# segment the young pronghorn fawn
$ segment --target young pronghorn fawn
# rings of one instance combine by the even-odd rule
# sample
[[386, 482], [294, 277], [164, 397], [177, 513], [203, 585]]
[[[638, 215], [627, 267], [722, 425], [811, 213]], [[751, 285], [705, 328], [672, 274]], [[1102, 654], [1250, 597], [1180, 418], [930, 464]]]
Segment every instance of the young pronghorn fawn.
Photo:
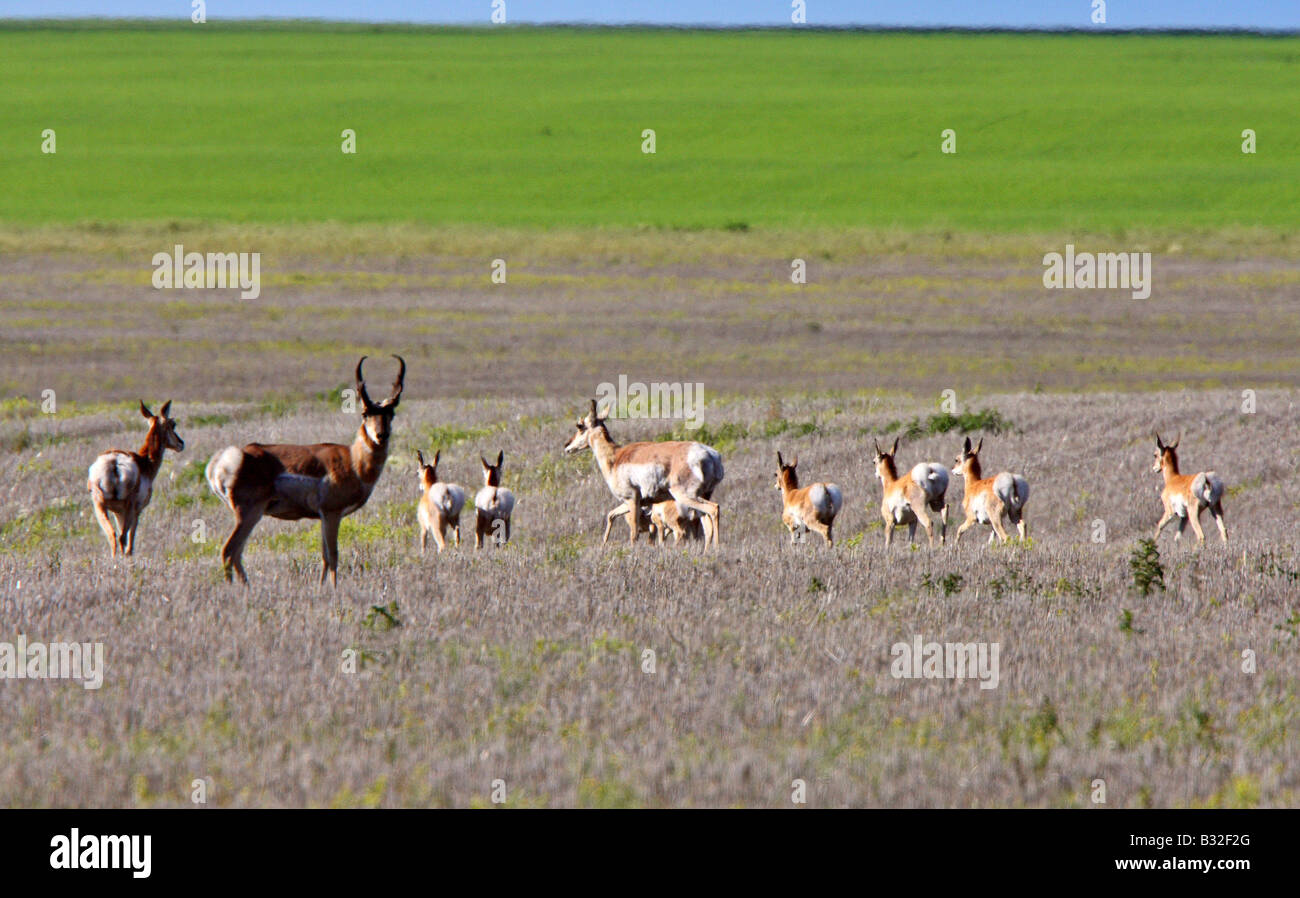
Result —
[[501, 450], [494, 466], [481, 456], [485, 486], [475, 495], [476, 519], [475, 548], [481, 548], [484, 535], [491, 533], [494, 544], [501, 545], [509, 541], [511, 529], [510, 521], [515, 499], [511, 491], [500, 486], [501, 471], [505, 454]]
[[1176, 450], [1181, 440], [1181, 433], [1172, 444], [1164, 444], [1158, 434], [1154, 433], [1156, 443], [1155, 460], [1152, 470], [1163, 475], [1164, 486], [1161, 495], [1164, 511], [1155, 529], [1153, 539], [1158, 539], [1162, 530], [1175, 517], [1179, 518], [1175, 542], [1179, 541], [1189, 520], [1199, 544], [1204, 542], [1204, 534], [1199, 521], [1201, 513], [1208, 508], [1212, 514], [1224, 543], [1227, 539], [1221, 500], [1225, 488], [1222, 479], [1213, 471], [1205, 471], [1192, 475], [1180, 474]]
[[799, 540], [803, 534], [811, 530], [820, 534], [828, 545], [833, 546], [833, 523], [842, 506], [842, 492], [835, 483], [820, 482], [799, 488], [796, 470], [799, 461], [796, 454], [787, 465], [778, 450], [777, 454], [778, 468], [775, 486], [782, 494], [783, 511], [782, 519], [790, 533], [792, 544]]
[[249, 582], [241, 562], [243, 549], [250, 533], [264, 515], [285, 520], [313, 519], [321, 521], [322, 583], [328, 578], [336, 586], [338, 557], [337, 540], [341, 519], [365, 505], [380, 476], [386, 461], [393, 417], [402, 393], [406, 363], [397, 355], [400, 367], [391, 396], [375, 404], [368, 395], [362, 373], [363, 356], [355, 369], [356, 392], [363, 405], [361, 424], [351, 445], [325, 443], [306, 445], [249, 443], [242, 448], [230, 446], [213, 455], [206, 469], [206, 478], [213, 492], [234, 511], [236, 525], [220, 552], [227, 582], [236, 574], [245, 585]]
[[700, 516], [692, 510], [679, 508], [674, 499], [653, 504], [650, 513], [650, 534], [662, 545], [665, 541], [667, 533], [672, 533], [676, 542], [703, 540], [703, 528]]
[[896, 438], [891, 449], [885, 453], [875, 441], [875, 472], [882, 485], [882, 500], [880, 508], [884, 523], [886, 549], [891, 545], [895, 525], [904, 524], [908, 526], [909, 542], [914, 542], [918, 522], [924, 527], [930, 546], [934, 541], [933, 525], [928, 510], [938, 512], [941, 521], [940, 543], [945, 544], [948, 515], [948, 507], [945, 497], [949, 482], [949, 472], [944, 466], [934, 463], [919, 463], [901, 477], [897, 474], [895, 457], [900, 441]]
[[[149, 421], [149, 428], [143, 444], [137, 452], [111, 449], [99, 456], [89, 468], [87, 485], [98, 522], [110, 546], [110, 554], [115, 557], [120, 550], [126, 556], [133, 555], [136, 532], [141, 514], [150, 501], [154, 483], [166, 449], [182, 452], [185, 443], [176, 432], [175, 423], [169, 416], [171, 400], [167, 400], [156, 416], [140, 401], [140, 414]], [[108, 516], [109, 511], [117, 518], [120, 535]]]
[[[692, 511], [679, 509], [675, 501], [671, 499], [656, 503], [648, 509], [642, 505], [638, 517], [638, 532], [647, 532], [652, 540], [662, 545], [666, 540], [667, 534], [671, 532], [676, 542], [700, 540], [704, 537], [700, 516]], [[625, 513], [624, 507], [621, 506], [608, 514], [602, 542], [606, 542], [614, 521]]]
[[680, 512], [689, 511], [702, 515], [705, 549], [711, 544], [716, 548], [719, 540], [719, 505], [711, 500], [711, 494], [724, 477], [722, 459], [715, 449], [694, 441], [636, 442], [621, 446], [613, 442], [606, 425], [608, 407], [602, 414], [593, 398], [588, 414], [576, 422], [576, 431], [564, 448], [566, 455], [590, 448], [609, 490], [622, 503], [607, 514], [606, 540], [611, 520], [628, 514], [630, 542], [635, 542], [640, 528], [641, 506], [673, 500]]
[[989, 523], [993, 529], [989, 542], [992, 543], [995, 536], [1005, 543], [1009, 538], [1001, 522], [1004, 516], [1015, 524], [1020, 540], [1026, 539], [1027, 530], [1023, 515], [1023, 509], [1029, 495], [1028, 483], [1023, 476], [1003, 471], [992, 478], [982, 478], [981, 468], [978, 456], [982, 446], [982, 437], [973, 448], [968, 436], [961, 454], [957, 456], [952, 474], [962, 476], [964, 483], [963, 507], [965, 519], [956, 532], [955, 543], [959, 541], [962, 534], [977, 523]]
[[446, 530], [451, 527], [456, 547], [460, 547], [460, 516], [465, 500], [465, 490], [460, 485], [438, 481], [437, 468], [440, 457], [440, 450], [436, 450], [431, 464], [426, 464], [422, 453], [417, 450], [421, 495], [417, 511], [420, 528], [420, 550], [423, 557], [427, 546], [428, 537], [432, 532], [439, 554], [446, 547]]

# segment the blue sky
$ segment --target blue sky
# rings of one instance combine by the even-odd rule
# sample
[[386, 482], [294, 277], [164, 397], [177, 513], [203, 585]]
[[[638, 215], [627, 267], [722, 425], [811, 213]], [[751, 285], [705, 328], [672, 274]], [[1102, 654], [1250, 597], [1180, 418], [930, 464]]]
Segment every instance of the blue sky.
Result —
[[[808, 25], [834, 25], [1056, 27], [1093, 27], [1300, 28], [1300, 0], [1106, 0], [1106, 26], [1091, 25], [1092, 0], [857, 0], [805, 0]], [[791, 0], [504, 0], [509, 23], [573, 22], [741, 25], [745, 24], [790, 25]], [[206, 0], [209, 21], [232, 18], [301, 17], [368, 21], [390, 21], [465, 24], [487, 24], [494, 0]], [[189, 18], [190, 0], [0, 0], [0, 17], [92, 17], [115, 16]]]

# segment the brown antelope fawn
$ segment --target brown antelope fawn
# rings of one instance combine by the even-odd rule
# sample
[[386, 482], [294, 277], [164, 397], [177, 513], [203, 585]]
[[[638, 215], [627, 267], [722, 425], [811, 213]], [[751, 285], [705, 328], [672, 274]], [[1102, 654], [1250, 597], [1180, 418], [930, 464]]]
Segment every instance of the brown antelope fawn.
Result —
[[511, 515], [516, 499], [511, 491], [500, 486], [501, 472], [503, 466], [504, 454], [501, 450], [494, 466], [481, 456], [485, 486], [475, 495], [476, 521], [475, 548], [481, 548], [484, 535], [491, 534], [494, 545], [503, 545], [509, 541], [511, 530]]
[[1228, 543], [1221, 501], [1225, 488], [1222, 479], [1213, 471], [1205, 471], [1192, 475], [1181, 475], [1176, 451], [1181, 439], [1181, 433], [1172, 444], [1165, 445], [1157, 433], [1153, 433], [1156, 443], [1155, 458], [1152, 471], [1162, 473], [1164, 485], [1161, 494], [1164, 511], [1156, 526], [1153, 540], [1157, 540], [1165, 526], [1176, 516], [1178, 524], [1175, 542], [1179, 541], [1189, 520], [1199, 545], [1204, 542], [1204, 534], [1199, 521], [1201, 513], [1208, 508], [1217, 525], [1223, 542]]
[[[143, 445], [135, 452], [113, 449], [101, 454], [89, 468], [87, 485], [97, 520], [110, 546], [110, 555], [115, 557], [120, 550], [126, 556], [133, 555], [136, 533], [141, 513], [151, 500], [152, 488], [166, 450], [183, 451], [185, 442], [175, 431], [175, 422], [169, 415], [171, 400], [167, 400], [156, 417], [141, 400], [140, 413], [150, 423]], [[116, 532], [108, 516], [110, 512], [116, 517], [120, 533]]]
[[1027, 530], [1023, 515], [1023, 509], [1029, 495], [1029, 485], [1023, 476], [1003, 471], [992, 478], [982, 478], [981, 468], [978, 456], [982, 446], [982, 437], [973, 448], [968, 436], [961, 454], [957, 456], [952, 474], [963, 478], [964, 492], [962, 503], [965, 519], [956, 532], [955, 543], [959, 541], [962, 534], [977, 523], [991, 524], [990, 544], [995, 536], [1005, 543], [1009, 538], [1002, 524], [1004, 515], [1015, 525], [1020, 539], [1026, 539]]
[[451, 529], [456, 547], [460, 547], [460, 518], [466, 496], [464, 488], [454, 483], [438, 481], [437, 468], [440, 458], [440, 450], [436, 450], [431, 464], [426, 464], [422, 453], [417, 450], [421, 496], [417, 510], [417, 516], [420, 527], [420, 549], [422, 557], [426, 551], [429, 534], [433, 535], [439, 554], [445, 549], [447, 528]]
[[778, 466], [775, 487], [782, 492], [782, 520], [790, 534], [792, 545], [810, 530], [819, 533], [828, 545], [833, 546], [833, 521], [842, 508], [842, 492], [835, 483], [820, 482], [799, 488], [797, 475], [798, 455], [794, 456], [788, 465], [784, 462], [781, 453], [776, 451]]
[[914, 541], [918, 522], [924, 527], [930, 547], [934, 540], [933, 525], [928, 509], [938, 513], [941, 521], [940, 543], [945, 545], [948, 516], [948, 507], [945, 497], [949, 482], [949, 471], [938, 463], [919, 463], [901, 477], [897, 473], [895, 458], [899, 443], [897, 437], [887, 453], [873, 440], [875, 447], [874, 465], [876, 475], [882, 485], [881, 515], [884, 521], [886, 549], [891, 545], [893, 531], [896, 525], [907, 524], [909, 533], [909, 543]]
[[321, 521], [322, 583], [327, 579], [337, 586], [338, 532], [342, 518], [364, 506], [379, 479], [387, 457], [392, 421], [402, 392], [406, 367], [403, 358], [395, 356], [401, 366], [389, 397], [375, 404], [369, 397], [362, 374], [363, 355], [355, 370], [356, 393], [363, 404], [361, 424], [351, 445], [324, 443], [305, 445], [248, 443], [242, 449], [231, 445], [213, 456], [204, 472], [211, 490], [234, 511], [236, 524], [220, 553], [227, 582], [234, 572], [246, 586], [249, 582], [241, 562], [243, 548], [254, 527], [264, 515], [284, 520], [312, 519]]
[[[653, 542], [664, 545], [668, 533], [672, 533], [675, 542], [696, 541], [703, 539], [703, 531], [700, 517], [693, 511], [679, 509], [675, 501], [669, 500], [656, 503], [648, 509], [642, 506], [638, 519], [639, 532], [647, 532]], [[623, 506], [608, 515], [602, 542], [607, 542], [609, 533], [615, 520], [623, 515]]]
[[592, 399], [588, 414], [576, 422], [576, 431], [564, 448], [566, 455], [590, 448], [608, 488], [622, 503], [607, 514], [606, 539], [612, 519], [628, 514], [630, 542], [635, 542], [640, 528], [640, 510], [643, 505], [674, 500], [679, 511], [688, 510], [703, 516], [704, 548], [712, 544], [716, 549], [719, 538], [719, 505], [711, 500], [711, 494], [724, 477], [722, 459], [715, 449], [693, 441], [636, 442], [621, 446], [613, 442], [606, 425], [608, 410], [598, 412], [596, 399]]

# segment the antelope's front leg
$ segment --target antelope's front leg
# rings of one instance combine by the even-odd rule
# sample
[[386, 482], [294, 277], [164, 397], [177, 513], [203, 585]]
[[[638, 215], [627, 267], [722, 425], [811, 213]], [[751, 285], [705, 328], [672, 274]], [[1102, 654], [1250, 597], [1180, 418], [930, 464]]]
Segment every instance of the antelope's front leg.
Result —
[[620, 516], [628, 512], [628, 503], [624, 502], [607, 513], [606, 525], [602, 539], [602, 544], [606, 544], [614, 521]]
[[328, 575], [332, 586], [337, 587], [337, 565], [338, 557], [337, 538], [342, 516], [334, 514], [321, 514], [322, 558], [323, 565], [320, 581], [323, 585]]
[[629, 544], [634, 544], [637, 539], [639, 531], [640, 499], [640, 490], [634, 487], [632, 490], [632, 496], [627, 500], [629, 529]]
[[1172, 510], [1166, 507], [1156, 526], [1152, 539], [1154, 541], [1158, 539], [1162, 531], [1173, 516]]

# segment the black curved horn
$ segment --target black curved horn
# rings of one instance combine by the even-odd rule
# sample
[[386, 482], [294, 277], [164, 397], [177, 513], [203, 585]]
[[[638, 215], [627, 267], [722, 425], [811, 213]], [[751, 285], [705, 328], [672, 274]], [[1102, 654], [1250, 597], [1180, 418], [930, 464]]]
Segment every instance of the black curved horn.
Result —
[[355, 380], [357, 393], [362, 402], [365, 409], [370, 409], [373, 405], [365, 386], [362, 370], [363, 363], [368, 356], [362, 356], [358, 362], [355, 373]]
[[394, 354], [393, 357], [399, 361], [399, 372], [394, 382], [392, 393], [385, 404], [396, 405], [399, 400], [404, 387], [404, 379], [406, 371], [406, 365], [404, 359], [399, 355]]

